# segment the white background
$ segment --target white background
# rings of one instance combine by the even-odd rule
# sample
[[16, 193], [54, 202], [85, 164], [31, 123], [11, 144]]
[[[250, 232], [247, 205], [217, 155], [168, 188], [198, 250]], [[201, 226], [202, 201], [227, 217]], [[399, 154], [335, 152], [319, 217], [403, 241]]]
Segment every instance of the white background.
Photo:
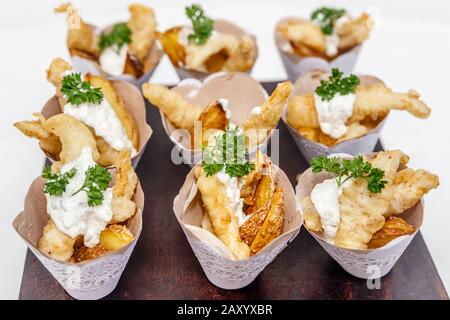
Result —
[[[253, 74], [258, 80], [284, 80], [286, 75], [273, 42], [273, 29], [277, 20], [284, 16], [298, 15], [306, 17], [316, 7], [325, 4], [345, 7], [355, 14], [371, 6], [378, 8], [381, 15], [377, 28], [363, 48], [355, 72], [377, 75], [396, 91], [405, 91], [411, 88], [418, 90], [433, 110], [430, 119], [420, 121], [405, 113], [392, 112], [382, 135], [385, 146], [389, 148], [400, 148], [411, 157], [411, 166], [425, 168], [440, 175], [441, 186], [426, 196], [426, 212], [422, 231], [446, 288], [450, 289], [449, 222], [450, 174], [448, 168], [450, 162], [449, 123], [450, 66], [449, 62], [450, 42], [450, 2], [433, 0], [401, 1], [324, 1], [288, 0], [256, 1], [212, 0], [195, 2], [202, 4], [210, 16], [230, 19], [257, 35], [260, 52]], [[59, 56], [68, 58], [65, 43], [66, 26], [64, 16], [53, 14], [52, 10], [60, 1], [15, 0], [2, 2], [0, 13], [0, 147], [0, 191], [2, 210], [0, 217], [0, 299], [16, 299], [19, 291], [26, 247], [12, 229], [11, 222], [15, 215], [22, 209], [24, 196], [31, 181], [40, 174], [43, 162], [43, 156], [36, 142], [23, 136], [11, 124], [16, 121], [31, 118], [31, 113], [40, 110], [47, 99], [54, 94], [53, 88], [45, 79], [45, 71], [52, 58]], [[74, 1], [85, 20], [101, 26], [127, 17], [127, 1], [87, 1]], [[140, 0], [155, 9], [160, 30], [185, 22], [184, 6], [192, 1]], [[177, 78], [168, 60], [164, 58], [151, 80], [152, 82], [175, 83]], [[411, 269], [415, 261], [410, 261]]]

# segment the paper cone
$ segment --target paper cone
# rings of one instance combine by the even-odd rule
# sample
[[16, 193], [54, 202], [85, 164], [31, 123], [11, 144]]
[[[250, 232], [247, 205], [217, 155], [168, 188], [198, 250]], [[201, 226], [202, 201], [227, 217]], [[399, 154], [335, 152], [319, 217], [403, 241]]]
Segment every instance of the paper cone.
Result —
[[277, 23], [274, 34], [276, 45], [289, 79], [293, 82], [300, 76], [312, 70], [321, 70], [330, 72], [332, 68], [337, 68], [346, 73], [351, 73], [353, 70], [358, 58], [362, 45], [356, 46], [350, 50], [339, 55], [332, 60], [328, 61], [320, 57], [302, 57], [296, 54], [288, 40], [283, 37], [277, 30], [279, 25], [289, 20], [300, 21], [304, 21], [304, 19], [298, 18], [284, 18]]
[[[185, 99], [193, 104], [206, 107], [214, 100], [223, 98], [229, 100], [229, 108], [231, 111], [231, 122], [241, 127], [250, 115], [253, 107], [260, 105], [267, 99], [268, 95], [264, 88], [259, 83], [249, 75], [245, 73], [217, 73], [209, 76], [202, 82], [195, 79], [186, 79], [182, 81], [175, 87], [171, 89], [182, 95]], [[161, 114], [162, 124], [167, 134], [182, 157], [183, 162], [192, 166], [201, 161], [202, 157], [202, 149], [190, 149], [190, 137], [188, 131], [175, 128], [167, 119], [162, 112]], [[273, 132], [272, 131], [266, 141], [255, 147], [249, 149], [250, 158], [253, 158], [258, 149], [264, 153], [267, 151], [267, 145]]]
[[[152, 134], [152, 130], [146, 120], [146, 107], [141, 92], [134, 86], [125, 81], [117, 80], [113, 80], [112, 83], [117, 93], [122, 99], [126, 107], [131, 114], [136, 124], [138, 130], [139, 146], [136, 155], [131, 159], [133, 167], [136, 168], [145, 149], [149, 139]], [[53, 96], [44, 106], [41, 111], [44, 117], [48, 118], [54, 115], [61, 113], [61, 109], [57, 97]], [[51, 162], [55, 161], [54, 157], [43, 150], [42, 150]]]
[[[75, 71], [84, 74], [88, 73], [104, 77], [110, 80], [122, 80], [130, 83], [139, 88], [141, 87], [143, 83], [148, 82], [164, 54], [164, 52], [159, 42], [155, 39], [147, 56], [146, 60], [143, 64], [150, 66], [148, 71], [138, 78], [128, 74], [124, 74], [119, 76], [114, 76], [108, 73], [101, 68], [100, 64], [95, 61], [81, 57], [77, 55], [72, 55], [70, 51], [71, 61]], [[112, 29], [113, 24], [100, 30], [91, 25], [95, 33], [101, 34], [99, 33]]]
[[[29, 248], [52, 275], [71, 296], [77, 299], [99, 299], [111, 293], [115, 288], [138, 240], [142, 229], [142, 212], [144, 205], [144, 195], [140, 183], [138, 182], [133, 199], [137, 206], [137, 213], [127, 221], [128, 230], [136, 237], [131, 243], [121, 249], [98, 258], [77, 263], [61, 262], [52, 259], [42, 253], [37, 247], [38, 242], [42, 235], [43, 229], [47, 222], [48, 218], [46, 206], [46, 199], [43, 191], [45, 183], [44, 179], [40, 177], [33, 181], [29, 189], [25, 199], [24, 209], [21, 213], [17, 215], [13, 222], [13, 227], [25, 242]], [[115, 172], [113, 169], [113, 177]]]
[[[230, 34], [240, 38], [245, 35], [249, 35], [248, 32], [245, 31], [238, 26], [231, 22], [224, 20], [218, 19], [214, 21], [214, 30], [219, 32], [224, 33]], [[179, 65], [173, 65], [180, 80], [191, 78], [199, 80], [203, 80], [211, 74], [211, 73], [193, 70], [189, 70], [178, 66]], [[255, 57], [254, 58], [254, 62], [256, 61], [258, 54], [258, 49], [256, 41], [256, 37], [254, 35], [250, 35], [253, 41], [256, 49]], [[250, 74], [253, 68], [254, 64], [250, 69], [245, 72]]]
[[[380, 138], [380, 133], [383, 127], [387, 117], [381, 121], [375, 128], [369, 131], [366, 135], [356, 138], [351, 139], [338, 143], [331, 147], [315, 142], [304, 137], [294, 128], [287, 122], [287, 105], [283, 111], [282, 118], [297, 146], [302, 153], [306, 160], [310, 163], [312, 158], [323, 155], [328, 155], [338, 153], [344, 153], [352, 155], [365, 154], [372, 152]], [[315, 88], [320, 84], [320, 80], [328, 79], [328, 73], [318, 70], [308, 72], [298, 78], [294, 85], [292, 96], [301, 95], [314, 92]], [[377, 83], [384, 84], [381, 80], [372, 76], [358, 75], [362, 85], [369, 85]]]
[[303, 221], [293, 189], [287, 177], [281, 169], [273, 165], [277, 172], [279, 185], [284, 190], [285, 208], [285, 220], [281, 235], [275, 239], [254, 256], [243, 260], [235, 260], [230, 250], [214, 235], [200, 226], [203, 213], [201, 195], [197, 190], [194, 173], [195, 167], [190, 171], [179, 193], [175, 198], [173, 208], [175, 215], [204, 271], [209, 281], [218, 287], [225, 289], [238, 289], [249, 285], [268, 264], [272, 262], [279, 253], [298, 235]]
[[[309, 230], [305, 227], [308, 231], [319, 243], [325, 250], [342, 268], [355, 277], [366, 279], [371, 279], [383, 277], [390, 271], [419, 230], [422, 224], [424, 205], [422, 199], [414, 207], [397, 216], [402, 218], [415, 227], [416, 231], [412, 234], [399, 237], [390, 242], [384, 246], [376, 249], [354, 250], [338, 247], [324, 240], [320, 233], [316, 233]], [[327, 173], [313, 174], [311, 167], [301, 175], [296, 188], [296, 195], [299, 201], [305, 197], [310, 195], [314, 186], [324, 180], [332, 177], [332, 175]], [[301, 206], [300, 210], [303, 214]]]

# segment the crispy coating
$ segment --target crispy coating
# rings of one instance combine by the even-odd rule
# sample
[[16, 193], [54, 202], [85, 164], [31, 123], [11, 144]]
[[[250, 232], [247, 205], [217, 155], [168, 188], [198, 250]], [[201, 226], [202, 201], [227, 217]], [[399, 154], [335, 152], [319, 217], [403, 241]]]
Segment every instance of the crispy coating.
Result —
[[392, 216], [387, 218], [382, 228], [375, 233], [372, 237], [367, 246], [368, 249], [373, 249], [381, 247], [385, 245], [396, 238], [400, 236], [411, 234], [415, 232], [415, 228], [404, 220], [398, 217]]
[[250, 247], [242, 241], [239, 234], [239, 226], [237, 218], [230, 208], [228, 197], [226, 191], [226, 187], [215, 175], [211, 176], [207, 176], [203, 169], [198, 166], [195, 172], [197, 180], [197, 186], [202, 196], [204, 205], [208, 213], [214, 230], [214, 234], [230, 249], [236, 259], [244, 259], [250, 256]]
[[330, 146], [342, 141], [362, 136], [366, 134], [388, 115], [391, 110], [405, 110], [419, 118], [427, 118], [432, 111], [423, 101], [419, 100], [420, 96], [416, 91], [411, 90], [407, 93], [396, 93], [386, 86], [378, 84], [367, 86], [358, 86], [355, 93], [355, 101], [353, 113], [347, 123], [348, 127], [347, 133], [341, 138], [336, 140], [321, 132], [317, 114], [315, 107], [314, 94], [312, 93], [292, 97], [287, 104], [287, 122], [302, 135], [308, 139]]
[[[44, 129], [42, 125], [42, 121], [45, 121], [45, 118], [41, 120], [26, 121], [22, 121], [14, 123], [14, 126], [18, 129], [25, 135], [31, 138], [39, 139], [39, 144], [42, 149], [51, 155], [56, 159], [58, 158], [62, 148], [61, 143], [59, 137], [52, 133]], [[41, 119], [44, 117], [40, 114], [33, 114]]]
[[382, 189], [381, 193], [372, 194], [367, 189], [367, 181], [364, 179], [357, 179], [349, 186], [343, 189], [342, 195], [339, 198], [341, 219], [335, 239], [335, 244], [344, 248], [357, 249], [367, 249], [367, 244], [371, 239], [374, 233], [381, 229], [385, 222], [385, 218], [393, 214], [398, 214], [415, 205], [421, 198], [425, 194], [439, 185], [439, 181], [438, 177], [424, 170], [403, 169], [399, 171], [400, 165], [404, 165], [408, 162], [408, 157], [398, 150], [390, 151], [378, 152], [375, 158], [369, 160], [375, 168], [379, 168], [385, 171], [385, 175], [384, 180], [388, 181], [387, 185]]
[[63, 111], [64, 106], [67, 102], [60, 90], [63, 77], [63, 75], [65, 72], [73, 70], [72, 66], [62, 58], [56, 58], [52, 60], [52, 61], [47, 71], [47, 80], [54, 85], [56, 91], [56, 95], [58, 99], [60, 106], [61, 110]]
[[149, 83], [145, 83], [142, 87], [143, 95], [166, 116], [171, 123], [178, 128], [190, 129], [194, 126], [194, 122], [200, 115], [202, 111], [202, 107], [200, 106], [193, 105], [187, 101], [179, 94], [162, 85], [153, 84]]
[[326, 50], [325, 41], [325, 36], [321, 30], [319, 25], [309, 21], [301, 21], [289, 20], [284, 23], [278, 26], [277, 31], [281, 33], [284, 38], [288, 39], [292, 43], [304, 46], [313, 50], [324, 54]]
[[76, 240], [70, 237], [59, 231], [51, 219], [49, 218], [46, 225], [43, 230], [43, 233], [38, 243], [38, 249], [45, 254], [50, 257], [58, 261], [65, 262], [70, 260], [74, 251], [74, 245]]
[[154, 12], [151, 8], [138, 4], [133, 4], [128, 7], [130, 14], [130, 18], [127, 24], [132, 31], [131, 42], [129, 46], [130, 52], [138, 58], [142, 63], [146, 59], [156, 36], [156, 28], [157, 26]]
[[285, 209], [284, 196], [282, 189], [278, 187], [275, 192], [271, 204], [269, 211], [261, 227], [260, 227], [256, 236], [250, 245], [251, 255], [255, 254], [269, 243], [274, 239], [280, 235], [284, 222], [284, 213]]
[[303, 214], [304, 222], [305, 226], [310, 230], [315, 232], [319, 232], [322, 231], [323, 227], [321, 221], [320, 216], [315, 208], [315, 207], [311, 200], [310, 196], [305, 196], [301, 201], [301, 206]]
[[104, 96], [111, 106], [118, 117], [128, 137], [132, 143], [133, 147], [137, 150], [139, 146], [139, 138], [137, 126], [131, 114], [128, 110], [122, 98], [118, 95], [111, 82], [101, 77], [88, 74], [85, 77], [86, 81], [90, 82], [92, 86], [96, 88], [100, 88], [104, 95]]
[[55, 12], [60, 13], [67, 13], [67, 19], [68, 28], [67, 39], [67, 45], [71, 54], [80, 55], [84, 57], [90, 57], [91, 59], [95, 59], [99, 56], [98, 37], [91, 26], [85, 23], [81, 18], [76, 8], [74, 8], [70, 3], [66, 3], [55, 8]]
[[75, 248], [74, 253], [72, 257], [73, 262], [77, 263], [88, 260], [94, 259], [105, 255], [109, 253], [110, 251], [104, 247], [100, 245], [95, 246], [91, 248], [83, 246], [82, 244], [82, 246]]
[[[256, 48], [253, 41], [251, 37], [247, 35], [241, 37], [237, 53], [229, 57], [224, 64], [223, 71], [234, 72], [238, 71], [243, 72], [250, 70], [253, 66], [256, 59]], [[220, 69], [216, 71], [221, 71]]]
[[134, 194], [137, 184], [138, 178], [132, 166], [130, 158], [130, 150], [122, 150], [118, 156], [115, 165], [118, 171], [113, 189], [112, 209], [113, 215], [111, 223], [117, 223], [125, 221], [131, 217], [136, 213], [136, 204], [131, 199]]
[[337, 32], [339, 37], [339, 52], [344, 52], [351, 49], [366, 40], [369, 36], [370, 32], [373, 27], [373, 20], [367, 13], [363, 13], [358, 17], [349, 21], [340, 27]]

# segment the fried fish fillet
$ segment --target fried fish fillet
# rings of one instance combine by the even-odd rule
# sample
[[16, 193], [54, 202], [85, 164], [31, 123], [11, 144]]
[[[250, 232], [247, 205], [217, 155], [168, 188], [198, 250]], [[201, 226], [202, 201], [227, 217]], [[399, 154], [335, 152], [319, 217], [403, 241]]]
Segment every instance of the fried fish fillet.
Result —
[[38, 242], [38, 249], [46, 255], [58, 261], [64, 262], [69, 261], [73, 254], [74, 250], [74, 245], [76, 240], [70, 237], [59, 231], [53, 221], [49, 218], [46, 225], [43, 230], [43, 233], [41, 237]]
[[270, 130], [276, 127], [282, 114], [282, 110], [286, 102], [292, 91], [293, 86], [290, 81], [279, 83], [269, 98], [265, 100], [261, 107], [261, 113], [253, 115], [247, 118], [243, 126], [246, 137], [248, 142], [251, 146], [260, 144], [265, 140]]
[[256, 48], [253, 39], [247, 35], [243, 35], [240, 40], [238, 50], [235, 54], [229, 57], [224, 64], [223, 71], [234, 72], [245, 72], [250, 70], [253, 66], [256, 59]]
[[170, 90], [166, 87], [162, 85], [147, 83], [142, 86], [143, 96], [148, 99], [150, 103], [158, 108], [168, 119], [172, 124], [178, 128], [191, 129], [194, 125], [195, 120], [197, 120], [201, 113], [203, 108], [201, 106], [193, 105], [187, 101], [178, 93]]
[[305, 196], [301, 201], [301, 205], [304, 221], [305, 226], [310, 230], [316, 232], [320, 232], [324, 229], [323, 228], [320, 216], [315, 208], [314, 204], [312, 202], [310, 196]]
[[351, 19], [338, 28], [337, 33], [339, 39], [338, 52], [335, 56], [328, 57], [326, 53], [326, 36], [322, 31], [319, 25], [312, 21], [300, 20], [288, 20], [277, 27], [277, 31], [286, 39], [290, 42], [295, 52], [302, 56], [320, 56], [329, 60], [329, 59], [358, 45], [368, 38], [370, 31], [373, 26], [373, 19], [365, 13], [354, 19]]
[[367, 244], [371, 239], [374, 233], [381, 229], [385, 222], [385, 218], [393, 214], [398, 214], [403, 212], [417, 203], [421, 198], [425, 194], [439, 185], [439, 181], [438, 177], [424, 170], [403, 169], [399, 171], [400, 165], [405, 165], [409, 159], [399, 150], [378, 152], [375, 158], [369, 160], [372, 164], [372, 166], [384, 170], [385, 174], [384, 180], [388, 182], [385, 187], [380, 193], [370, 193], [367, 189], [367, 181], [364, 179], [357, 179], [349, 186], [343, 189], [342, 195], [339, 198], [341, 219], [335, 239], [335, 245], [352, 249], [367, 249]]
[[62, 111], [64, 106], [67, 102], [64, 96], [60, 91], [61, 87], [61, 83], [65, 73], [73, 70], [72, 66], [62, 58], [56, 58], [52, 60], [52, 61], [47, 71], [47, 80], [55, 86], [56, 92], [57, 97]]
[[130, 52], [138, 58], [142, 63], [146, 59], [156, 36], [156, 26], [157, 26], [154, 12], [151, 8], [138, 4], [133, 4], [128, 7], [130, 14], [130, 18], [127, 24], [132, 31], [131, 40], [129, 47]]
[[82, 20], [76, 8], [74, 8], [70, 3], [66, 3], [55, 8], [55, 12], [60, 13], [66, 13], [67, 15], [68, 28], [67, 39], [67, 45], [72, 56], [73, 55], [80, 55], [86, 58], [96, 60], [99, 54], [98, 41], [99, 43], [98, 35], [94, 32], [94, 28]]
[[208, 177], [201, 167], [197, 167], [195, 173], [197, 180], [197, 186], [202, 196], [203, 203], [208, 213], [214, 230], [214, 234], [230, 249], [236, 259], [244, 259], [250, 256], [250, 247], [242, 241], [239, 234], [239, 228], [238, 219], [232, 211], [229, 205], [229, 200], [227, 195], [226, 186], [214, 175]]
[[404, 220], [398, 217], [390, 216], [386, 220], [382, 228], [376, 232], [368, 243], [367, 246], [368, 249], [373, 249], [381, 247], [385, 245], [396, 238], [400, 236], [407, 235], [411, 234], [415, 232], [415, 228]]
[[121, 150], [116, 160], [115, 166], [118, 170], [113, 188], [112, 209], [113, 214], [111, 223], [118, 223], [126, 221], [136, 213], [136, 204], [131, 199], [134, 195], [138, 179], [136, 174], [132, 166], [130, 158], [130, 150]]

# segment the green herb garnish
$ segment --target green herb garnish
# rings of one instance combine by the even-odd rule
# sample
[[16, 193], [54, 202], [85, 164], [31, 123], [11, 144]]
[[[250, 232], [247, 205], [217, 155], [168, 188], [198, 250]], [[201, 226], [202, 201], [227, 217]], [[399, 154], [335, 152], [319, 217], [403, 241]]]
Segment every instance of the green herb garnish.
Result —
[[336, 68], [333, 68], [330, 77], [326, 80], [321, 80], [320, 85], [316, 88], [315, 93], [321, 97], [324, 101], [330, 101], [337, 94], [343, 95], [347, 95], [355, 92], [356, 87], [360, 84], [359, 78], [355, 75], [351, 75], [347, 77], [342, 77], [344, 73], [340, 71]]
[[112, 30], [109, 34], [103, 33], [100, 36], [99, 44], [100, 52], [107, 48], [116, 45], [118, 51], [123, 45], [131, 43], [131, 38], [132, 32], [126, 23], [120, 23], [114, 25]]
[[204, 148], [203, 153], [202, 167], [208, 176], [214, 175], [224, 169], [227, 174], [232, 177], [239, 177], [249, 174], [254, 168], [254, 164], [248, 160], [248, 151], [245, 144], [245, 137], [242, 132], [238, 127], [233, 128], [227, 127], [223, 134], [215, 137], [214, 143]]
[[103, 99], [103, 94], [100, 88], [93, 88], [89, 82], [82, 80], [80, 73], [71, 73], [63, 77], [61, 84], [60, 92], [64, 94], [68, 102], [74, 105], [79, 105], [85, 103], [100, 104]]
[[192, 26], [194, 32], [188, 35], [188, 39], [190, 43], [194, 42], [195, 44], [200, 45], [204, 44], [211, 35], [213, 30], [214, 22], [212, 19], [204, 15], [204, 12], [200, 5], [194, 4], [189, 7], [185, 7], [185, 12], [187, 16], [192, 22]]
[[88, 204], [90, 207], [100, 205], [103, 201], [104, 197], [103, 193], [107, 188], [112, 178], [110, 173], [104, 168], [97, 164], [91, 167], [86, 171], [85, 179], [83, 184], [73, 195], [77, 194], [81, 191], [85, 191], [88, 196]]
[[372, 193], [380, 193], [387, 183], [387, 180], [382, 180], [384, 177], [384, 171], [378, 168], [372, 167], [371, 163], [364, 161], [363, 156], [358, 156], [352, 159], [345, 159], [334, 157], [319, 156], [313, 159], [311, 163], [313, 173], [318, 173], [324, 171], [330, 172], [335, 175], [336, 182], [338, 186], [342, 186], [345, 182], [351, 178], [362, 178], [368, 180], [368, 190]]
[[331, 35], [333, 32], [334, 24], [336, 20], [343, 16], [347, 12], [343, 9], [338, 9], [327, 7], [323, 7], [315, 10], [311, 15], [311, 20], [315, 22], [320, 25], [322, 32], [326, 35]]
[[65, 190], [68, 183], [69, 183], [69, 179], [73, 178], [77, 171], [74, 167], [66, 173], [58, 174], [52, 174], [50, 166], [46, 166], [42, 173], [42, 177], [47, 180], [44, 189], [44, 193], [47, 193], [53, 196], [61, 196]]

